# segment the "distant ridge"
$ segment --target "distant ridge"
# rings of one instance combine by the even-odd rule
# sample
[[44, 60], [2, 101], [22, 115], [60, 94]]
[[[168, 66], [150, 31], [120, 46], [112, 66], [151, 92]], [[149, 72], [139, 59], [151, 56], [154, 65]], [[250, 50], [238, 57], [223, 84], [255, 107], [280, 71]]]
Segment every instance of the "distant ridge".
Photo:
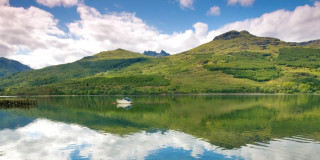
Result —
[[144, 53], [142, 54], [155, 57], [160, 57], [169, 56], [171, 55], [163, 50], [162, 49], [160, 53], [158, 53], [154, 51], [144, 51]]
[[21, 71], [25, 71], [32, 70], [32, 68], [17, 61], [8, 59], [3, 57], [0, 57], [0, 77], [2, 77], [8, 74], [12, 73], [16, 73]]
[[320, 39], [316, 40], [315, 40], [304, 42], [297, 43], [304, 46], [320, 46]]

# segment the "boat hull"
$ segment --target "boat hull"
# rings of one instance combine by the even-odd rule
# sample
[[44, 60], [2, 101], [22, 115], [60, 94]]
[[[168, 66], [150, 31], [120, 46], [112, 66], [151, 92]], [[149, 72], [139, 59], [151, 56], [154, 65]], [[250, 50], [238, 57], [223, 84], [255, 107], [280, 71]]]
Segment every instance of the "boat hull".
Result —
[[132, 104], [132, 101], [122, 100], [118, 100], [117, 98], [117, 103], [122, 104]]

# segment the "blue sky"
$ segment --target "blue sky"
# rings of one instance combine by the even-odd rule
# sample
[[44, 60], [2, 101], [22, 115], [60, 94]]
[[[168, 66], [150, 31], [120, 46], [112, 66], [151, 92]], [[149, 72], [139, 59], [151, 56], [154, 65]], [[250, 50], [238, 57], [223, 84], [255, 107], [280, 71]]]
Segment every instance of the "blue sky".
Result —
[[[256, 0], [252, 5], [246, 6], [242, 6], [238, 3], [234, 4], [235, 5], [228, 4], [228, 0], [194, 0], [193, 8], [181, 7], [178, 0], [85, 0], [84, 4], [93, 7], [102, 13], [119, 12], [126, 12], [135, 13], [137, 17], [141, 18], [143, 20], [149, 25], [153, 26], [160, 30], [161, 32], [169, 34], [174, 32], [188, 30], [195, 22], [203, 22], [209, 25], [209, 30], [216, 29], [223, 26], [225, 24], [252, 18], [258, 17], [266, 13], [281, 9], [293, 10], [298, 6], [311, 5], [315, 2], [312, 0]], [[77, 6], [65, 7], [61, 6], [57, 7], [49, 7], [39, 4], [34, 0], [12, 0], [10, 2], [11, 6], [22, 7], [27, 8], [31, 6], [35, 6], [53, 14], [55, 18], [59, 19], [59, 24], [62, 29], [66, 29], [65, 24], [76, 20], [80, 20], [79, 14], [77, 14]], [[221, 14], [217, 16], [207, 15], [208, 10], [213, 6], [219, 6], [220, 8]]]
[[146, 50], [152, 50], [157, 51], [164, 50], [172, 54], [180, 53], [212, 40], [215, 36], [231, 30], [246, 30], [255, 35], [273, 37], [292, 42], [299, 42], [320, 39], [320, 1], [314, 0], [0, 0], [0, 47], [0, 56], [18, 60], [34, 68], [41, 68], [47, 66], [71, 62], [102, 51], [121, 48], [141, 53]]

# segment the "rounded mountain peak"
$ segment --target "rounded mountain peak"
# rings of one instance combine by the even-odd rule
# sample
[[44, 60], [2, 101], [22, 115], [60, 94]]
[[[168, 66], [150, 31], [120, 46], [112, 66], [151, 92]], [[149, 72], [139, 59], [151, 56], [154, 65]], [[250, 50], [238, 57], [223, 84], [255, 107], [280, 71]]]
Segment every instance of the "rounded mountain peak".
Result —
[[230, 31], [215, 37], [214, 40], [228, 40], [237, 38], [242, 37], [255, 36], [251, 34], [248, 31], [244, 30], [240, 32], [233, 30], [231, 31]]

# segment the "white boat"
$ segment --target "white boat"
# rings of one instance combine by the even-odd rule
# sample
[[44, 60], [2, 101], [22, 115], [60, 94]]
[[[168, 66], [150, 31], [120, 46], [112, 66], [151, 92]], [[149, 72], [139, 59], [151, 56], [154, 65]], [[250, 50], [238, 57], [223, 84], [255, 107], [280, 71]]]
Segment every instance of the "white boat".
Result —
[[132, 104], [132, 100], [130, 98], [126, 97], [123, 99], [119, 99], [121, 100], [117, 99], [117, 103], [120, 104]]

